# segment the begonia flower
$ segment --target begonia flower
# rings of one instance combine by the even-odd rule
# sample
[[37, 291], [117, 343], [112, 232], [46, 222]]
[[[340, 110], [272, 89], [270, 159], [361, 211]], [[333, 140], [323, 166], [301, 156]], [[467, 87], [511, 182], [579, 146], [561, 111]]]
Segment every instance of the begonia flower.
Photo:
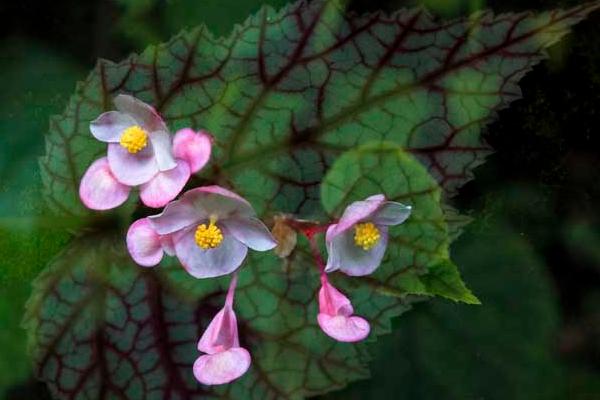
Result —
[[209, 161], [212, 143], [210, 135], [202, 131], [196, 132], [188, 128], [179, 130], [172, 139], [165, 123], [153, 107], [131, 96], [120, 94], [113, 100], [118, 111], [109, 111], [102, 114], [90, 124], [91, 133], [97, 139], [108, 144], [107, 156], [96, 160], [88, 169], [81, 180], [79, 192], [82, 201], [89, 209], [104, 210], [115, 208], [125, 202], [132, 187], [139, 187], [141, 200], [147, 206], [157, 208], [162, 207], [177, 196], [184, 186], [192, 173], [196, 173]]
[[332, 285], [328, 281], [326, 274], [321, 274], [321, 281], [322, 285], [318, 295], [319, 305], [319, 313], [317, 317], [318, 323], [322, 330], [329, 336], [341, 342], [354, 342], [362, 340], [367, 337], [370, 331], [370, 325], [365, 319], [359, 316], [353, 315], [354, 311], [353, 307], [349, 299]]
[[203, 334], [198, 343], [198, 350], [205, 353], [196, 360], [193, 366], [193, 374], [199, 382], [208, 385], [226, 384], [242, 376], [249, 369], [251, 362], [251, 356], [245, 348], [240, 347], [236, 315], [233, 309], [234, 292], [237, 282], [237, 275], [234, 274], [228, 290], [224, 307], [215, 316]]
[[175, 253], [172, 235], [161, 235], [157, 234], [152, 225], [149, 218], [143, 218], [134, 222], [129, 228], [126, 239], [128, 250], [131, 256], [138, 265], [146, 267], [151, 267], [159, 264], [163, 257], [164, 253], [173, 257]]
[[399, 203], [386, 200], [384, 194], [378, 194], [361, 201], [354, 202], [347, 207], [339, 221], [329, 226], [326, 233], [326, 242], [328, 254], [328, 258], [325, 272], [331, 272], [339, 269], [348, 275], [357, 276], [367, 275], [373, 272], [380, 264], [385, 252], [388, 241], [388, 226], [401, 224], [408, 218], [411, 212], [411, 207]]
[[234, 271], [241, 265], [247, 254], [248, 247], [254, 250], [263, 251], [273, 249], [277, 243], [265, 225], [258, 219], [250, 203], [235, 193], [218, 186], [207, 186], [188, 190], [179, 200], [169, 203], [161, 213], [135, 222], [130, 228], [127, 235], [127, 245], [132, 258], [141, 266], [153, 266], [159, 263], [164, 253], [176, 255], [183, 266], [195, 278], [207, 278], [225, 275]]

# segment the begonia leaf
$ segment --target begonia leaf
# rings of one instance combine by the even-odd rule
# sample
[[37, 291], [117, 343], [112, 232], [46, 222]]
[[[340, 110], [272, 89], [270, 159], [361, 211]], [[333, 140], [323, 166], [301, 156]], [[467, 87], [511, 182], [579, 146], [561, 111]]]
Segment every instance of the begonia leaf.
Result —
[[[203, 173], [208, 179], [231, 183], [243, 196], [259, 192], [272, 201], [264, 208], [307, 214], [318, 213], [318, 187], [321, 177], [339, 152], [368, 141], [381, 139], [395, 142], [417, 156], [448, 194], [468, 180], [490, 150], [480, 137], [481, 128], [499, 109], [520, 96], [517, 81], [546, 55], [544, 49], [568, 33], [568, 28], [599, 6], [590, 2], [567, 10], [555, 10], [534, 15], [530, 13], [495, 15], [488, 11], [448, 22], [437, 21], [422, 9], [405, 9], [392, 14], [346, 15], [338, 0], [309, 2], [299, 1], [277, 11], [266, 7], [240, 25], [227, 38], [216, 38], [204, 27], [181, 33], [165, 44], [150, 47], [140, 54], [118, 63], [101, 60], [85, 81], [81, 82], [63, 114], [51, 120], [46, 156], [41, 160], [47, 200], [59, 213], [80, 215], [86, 213], [77, 195], [79, 180], [91, 162], [105, 152], [105, 145], [94, 140], [89, 131], [89, 122], [113, 106], [112, 99], [117, 93], [127, 92], [157, 107], [172, 129], [188, 126], [209, 129], [218, 141], [212, 169]], [[245, 175], [255, 181], [251, 188], [238, 183]]]
[[[241, 271], [235, 306], [238, 317], [241, 343], [251, 351], [253, 363], [247, 374], [230, 385], [212, 387], [202, 386], [194, 378], [191, 365], [199, 355], [196, 345], [201, 333], [224, 302], [228, 279], [192, 280], [181, 267], [165, 263], [153, 270], [143, 269], [133, 263], [126, 254], [121, 237], [91, 235], [76, 239], [36, 280], [25, 318], [36, 375], [47, 384], [56, 398], [191, 399], [220, 398], [302, 398], [340, 388], [351, 381], [369, 376], [366, 364], [369, 358], [364, 344], [354, 346], [333, 341], [321, 332], [316, 321], [318, 280], [311, 269], [282, 272], [279, 261], [271, 255], [254, 253], [246, 266]], [[391, 297], [375, 296], [368, 287], [353, 292], [353, 302], [358, 310], [369, 319], [376, 334], [389, 331], [389, 319], [410, 308], [409, 301], [399, 302]]]

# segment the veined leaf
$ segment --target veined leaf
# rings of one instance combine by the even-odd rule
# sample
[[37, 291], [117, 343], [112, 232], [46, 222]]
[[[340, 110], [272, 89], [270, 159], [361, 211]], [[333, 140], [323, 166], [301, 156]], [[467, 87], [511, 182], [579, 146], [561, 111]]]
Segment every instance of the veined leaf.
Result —
[[[335, 342], [321, 332], [316, 323], [318, 275], [308, 269], [282, 273], [276, 257], [254, 254], [248, 265], [241, 270], [236, 302], [241, 341], [251, 352], [253, 359], [252, 367], [244, 377], [232, 384], [213, 388], [199, 385], [192, 374], [192, 364], [200, 354], [196, 348], [201, 333], [222, 305], [228, 279], [192, 280], [182, 268], [164, 265], [151, 270], [140, 268], [126, 256], [122, 239], [108, 236], [79, 238], [37, 278], [34, 284], [34, 295], [28, 303], [26, 322], [37, 376], [47, 383], [56, 398], [191, 399], [222, 398], [272, 399], [276, 398], [297, 399], [341, 388], [351, 381], [368, 377], [366, 363], [369, 358], [364, 345], [353, 345]], [[389, 319], [409, 308], [409, 302], [376, 295], [367, 287], [354, 292], [353, 303], [370, 321], [376, 334], [389, 330]]]
[[[423, 9], [402, 10], [393, 14], [347, 15], [337, 1], [296, 2], [278, 12], [266, 7], [237, 28], [227, 39], [215, 38], [203, 27], [179, 35], [166, 44], [155, 46], [118, 64], [102, 60], [76, 91], [63, 115], [52, 119], [46, 154], [42, 161], [47, 198], [54, 209], [65, 214], [85, 213], [77, 195], [78, 181], [89, 164], [104, 152], [104, 146], [93, 139], [87, 126], [98, 114], [111, 108], [111, 99], [119, 92], [128, 92], [157, 107], [173, 129], [185, 126], [208, 129], [216, 135], [218, 147], [211, 172], [204, 172], [208, 179], [230, 183], [245, 196], [272, 199], [264, 208], [306, 214], [318, 213], [318, 183], [337, 153], [371, 140], [391, 140], [416, 155], [449, 194], [470, 178], [472, 169], [481, 163], [490, 150], [480, 137], [480, 129], [499, 109], [521, 95], [516, 82], [545, 55], [544, 49], [568, 32], [568, 28], [599, 6], [597, 2], [535, 15], [529, 13], [494, 15], [489, 11], [449, 22], [436, 22]], [[251, 188], [242, 184], [250, 178], [254, 183]]]

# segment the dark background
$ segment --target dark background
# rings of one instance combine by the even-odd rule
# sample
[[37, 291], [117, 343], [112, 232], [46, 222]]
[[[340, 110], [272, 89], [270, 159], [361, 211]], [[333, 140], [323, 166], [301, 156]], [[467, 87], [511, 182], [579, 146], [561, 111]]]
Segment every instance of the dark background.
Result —
[[[374, 351], [373, 379], [353, 384], [333, 398], [450, 398], [549, 398], [600, 399], [600, 232], [598, 203], [600, 199], [600, 141], [598, 131], [600, 96], [600, 12], [595, 13], [552, 49], [549, 58], [521, 80], [524, 97], [499, 114], [483, 135], [496, 151], [476, 172], [476, 178], [461, 189], [454, 205], [475, 219], [452, 249], [468, 283], [485, 304], [477, 310], [437, 302], [421, 306], [395, 322], [396, 333], [381, 339]], [[31, 378], [19, 321], [31, 280], [67, 239], [25, 216], [40, 206], [31, 187], [40, 186], [35, 159], [42, 154], [49, 115], [61, 112], [77, 81], [83, 79], [99, 57], [117, 61], [152, 44], [166, 40], [181, 29], [205, 23], [216, 35], [224, 35], [263, 4], [282, 6], [286, 1], [199, 0], [21, 1], [3, 2], [0, 6], [0, 74], [3, 88], [0, 95], [0, 253], [3, 257], [0, 288], [0, 394], [6, 389], [6, 399], [49, 399], [45, 387]], [[548, 9], [580, 3], [576, 1], [513, 0], [509, 1], [459, 0], [398, 1], [356, 0], [348, 6], [356, 11], [385, 10], [421, 3], [441, 18], [456, 17], [487, 7], [499, 12]], [[523, 305], [503, 309], [509, 299]]]

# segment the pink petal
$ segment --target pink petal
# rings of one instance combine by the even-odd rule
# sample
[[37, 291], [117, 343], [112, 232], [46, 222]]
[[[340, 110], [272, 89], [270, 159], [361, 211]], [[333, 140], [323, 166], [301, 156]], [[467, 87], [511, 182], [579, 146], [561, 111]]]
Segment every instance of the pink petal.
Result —
[[225, 351], [233, 347], [239, 347], [239, 339], [238, 334], [237, 321], [235, 313], [230, 305], [227, 305], [218, 312], [204, 332], [198, 344], [198, 350], [208, 354], [213, 354]]
[[212, 186], [206, 186], [193, 189], [186, 192], [182, 197], [191, 202], [195, 208], [203, 211], [205, 215], [213, 215], [221, 220], [234, 217], [253, 217], [255, 213], [250, 203], [237, 194], [230, 191], [219, 186], [214, 185]]
[[148, 182], [143, 184], [140, 189], [140, 197], [145, 206], [157, 208], [162, 207], [175, 198], [184, 187], [190, 176], [189, 167], [185, 161], [179, 160], [177, 164], [176, 168], [167, 171], [159, 172]]
[[372, 217], [372, 222], [378, 225], [384, 225], [388, 226], [393, 225], [397, 225], [402, 223], [410, 216], [412, 207], [411, 206], [407, 206], [397, 202], [386, 201], [374, 214]]
[[163, 120], [153, 107], [130, 95], [120, 94], [114, 99], [114, 103], [117, 109], [122, 112], [128, 114], [134, 118], [146, 131], [150, 132], [162, 130], [162, 131], [169, 132]]
[[109, 143], [107, 152], [108, 160], [111, 170], [117, 180], [124, 184], [131, 186], [136, 186], [150, 181], [158, 172], [158, 168], [151, 146], [148, 146], [137, 153], [131, 154], [119, 144], [113, 143]]
[[337, 235], [341, 234], [355, 225], [355, 224], [368, 219], [383, 205], [385, 198], [381, 193], [377, 195], [371, 196], [362, 201], [357, 201], [352, 203], [346, 208], [335, 229], [328, 233], [327, 240], [330, 240]]
[[212, 141], [212, 137], [204, 131], [195, 132], [189, 128], [185, 128], [178, 131], [175, 135], [173, 141], [173, 152], [175, 156], [188, 162], [192, 173], [198, 172], [208, 161], [211, 155]]
[[150, 217], [152, 223], [156, 231], [160, 234], [167, 234], [176, 232], [193, 224], [197, 223], [201, 220], [208, 220], [211, 215], [217, 216], [217, 220], [223, 221], [227, 218], [234, 217], [251, 217], [255, 214], [250, 204], [245, 200], [236, 194], [225, 189], [215, 186], [207, 186], [190, 190], [183, 194], [180, 200], [174, 201], [168, 204], [162, 213], [155, 216]]
[[386, 250], [388, 241], [388, 231], [386, 226], [377, 226], [381, 236], [379, 241], [371, 250], [365, 250], [355, 244], [353, 231], [346, 231], [336, 236], [329, 240], [329, 229], [336, 229], [333, 224], [328, 230], [327, 235], [328, 239], [327, 242], [328, 258], [325, 272], [331, 272], [339, 269], [348, 275], [355, 276], [362, 276], [370, 274], [380, 265]]
[[97, 160], [88, 168], [81, 181], [79, 191], [80, 198], [86, 207], [96, 210], [106, 210], [114, 208], [124, 203], [129, 195], [130, 187], [118, 182], [112, 174], [108, 164], [107, 158], [104, 157]]
[[162, 213], [149, 217], [154, 228], [160, 235], [170, 234], [181, 230], [193, 224], [197, 223], [201, 220], [205, 220], [210, 217], [200, 210], [195, 209], [192, 203], [187, 199], [185, 193], [180, 200], [173, 201], [166, 205]]
[[155, 266], [160, 262], [163, 256], [163, 250], [159, 235], [155, 232], [147, 218], [142, 218], [142, 219], [135, 221], [128, 230], [126, 239], [128, 251], [136, 263], [142, 266], [147, 267]]
[[160, 240], [163, 250], [167, 255], [171, 256], [175, 256], [175, 250], [174, 246], [173, 235], [168, 234], [166, 235], [160, 235]]
[[353, 308], [349, 299], [335, 287], [329, 283], [327, 279], [323, 276], [322, 281], [322, 286], [319, 292], [319, 313], [332, 315], [340, 315], [349, 316], [353, 314]]
[[229, 383], [245, 374], [251, 363], [251, 357], [247, 350], [240, 347], [236, 347], [223, 352], [210, 355], [204, 355], [198, 358], [194, 364], [193, 371], [196, 378], [199, 382], [208, 385], [216, 385]]
[[136, 124], [136, 121], [128, 115], [117, 111], [110, 111], [102, 114], [95, 120], [90, 123], [90, 131], [95, 138], [103, 142], [118, 143], [124, 130]]
[[357, 316], [349, 316], [337, 315], [333, 316], [320, 313], [317, 317], [319, 325], [324, 332], [329, 336], [338, 341], [345, 342], [355, 342], [360, 341], [366, 338], [370, 331], [370, 325], [364, 318]]
[[247, 252], [247, 246], [237, 240], [231, 235], [224, 231], [224, 238], [221, 244], [217, 247], [213, 249], [203, 250], [196, 244], [194, 236], [195, 232], [195, 225], [186, 231], [180, 238], [175, 241], [175, 246], [176, 254], [181, 263], [191, 276], [198, 278], [208, 278], [221, 276], [229, 274], [239, 268], [246, 256]]
[[149, 134], [149, 138], [152, 144], [152, 147], [158, 168], [161, 171], [167, 171], [176, 167], [177, 163], [172, 153], [171, 137], [167, 131], [154, 131]]
[[363, 339], [369, 334], [370, 328], [369, 323], [361, 317], [353, 316], [353, 308], [349, 299], [332, 285], [328, 282], [326, 274], [321, 276], [322, 286], [319, 292], [319, 313], [317, 317], [319, 325], [326, 334], [339, 341], [346, 342], [355, 342]]
[[266, 251], [276, 247], [277, 243], [266, 226], [259, 220], [255, 218], [232, 218], [223, 220], [223, 224], [227, 229], [236, 239], [252, 249], [259, 251]]

